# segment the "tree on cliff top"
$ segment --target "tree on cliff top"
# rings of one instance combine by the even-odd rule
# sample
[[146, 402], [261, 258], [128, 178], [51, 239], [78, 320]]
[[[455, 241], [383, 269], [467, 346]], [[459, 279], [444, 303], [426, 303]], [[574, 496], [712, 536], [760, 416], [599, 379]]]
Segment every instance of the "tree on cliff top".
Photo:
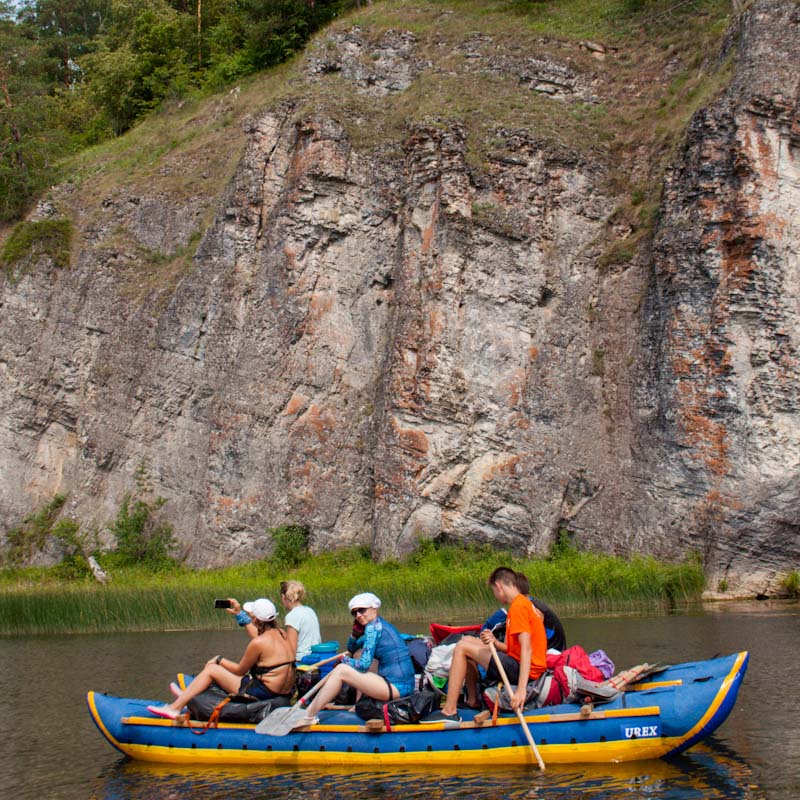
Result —
[[16, 6], [0, 0], [0, 220], [11, 221], [24, 214], [34, 196], [56, 179], [56, 165], [65, 155], [125, 131], [168, 99], [218, 89], [242, 76], [278, 64], [300, 51], [311, 34], [351, 4], [353, 0], [233, 0], [112, 0], [26, 0]]

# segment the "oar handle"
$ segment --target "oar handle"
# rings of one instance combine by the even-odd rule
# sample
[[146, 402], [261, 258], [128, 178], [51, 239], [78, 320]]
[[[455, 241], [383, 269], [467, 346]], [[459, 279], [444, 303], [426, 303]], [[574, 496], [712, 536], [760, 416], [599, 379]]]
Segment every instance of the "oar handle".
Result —
[[[545, 766], [537, 747], [533, 739], [523, 714], [522, 710], [518, 708], [516, 713], [530, 746], [536, 758], [541, 771], [545, 771]], [[511, 685], [493, 642], [489, 642], [490, 650], [498, 671], [501, 676], [510, 700], [512, 699], [512, 694]]]
[[339, 659], [346, 653], [342, 652], [315, 663], [307, 665], [303, 664], [297, 665], [296, 670], [302, 672], [309, 671], [318, 667]]

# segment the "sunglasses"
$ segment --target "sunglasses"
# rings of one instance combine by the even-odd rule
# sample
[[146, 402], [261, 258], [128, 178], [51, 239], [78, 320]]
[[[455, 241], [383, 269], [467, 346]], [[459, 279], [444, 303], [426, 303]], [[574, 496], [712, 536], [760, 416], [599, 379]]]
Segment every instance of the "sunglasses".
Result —
[[355, 608], [351, 610], [351, 616], [355, 618], [357, 616], [365, 613], [368, 609], [366, 608]]

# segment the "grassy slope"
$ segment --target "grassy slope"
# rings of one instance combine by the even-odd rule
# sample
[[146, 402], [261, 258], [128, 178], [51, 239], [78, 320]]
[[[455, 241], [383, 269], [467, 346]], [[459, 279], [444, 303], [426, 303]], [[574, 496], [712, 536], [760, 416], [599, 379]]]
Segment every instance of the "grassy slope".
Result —
[[[389, 157], [398, 155], [412, 125], [463, 125], [468, 132], [469, 158], [477, 171], [487, 156], [507, 146], [498, 129], [522, 131], [552, 148], [573, 155], [590, 157], [605, 167], [612, 189], [622, 198], [620, 212], [645, 225], [657, 198], [664, 168], [692, 112], [728, 82], [728, 70], [715, 61], [728, 21], [729, 2], [701, 0], [689, 5], [650, 0], [639, 13], [629, 12], [630, 0], [553, 0], [549, 2], [515, 2], [387, 0], [351, 13], [318, 35], [306, 52], [326, 52], [328, 34], [359, 25], [367, 39], [377, 42], [387, 30], [410, 30], [417, 38], [417, 56], [429, 63], [407, 91], [378, 99], [360, 94], [336, 72], [311, 83], [303, 75], [304, 55], [276, 69], [245, 79], [233, 90], [208, 98], [169, 105], [121, 138], [84, 152], [67, 166], [68, 180], [77, 188], [68, 201], [85, 210], [87, 220], [100, 213], [100, 201], [119, 188], [152, 196], [163, 193], [178, 201], [202, 198], [205, 227], [211, 222], [217, 201], [231, 177], [246, 143], [242, 120], [283, 99], [296, 103], [296, 116], [327, 114], [344, 124], [356, 146]], [[475, 35], [490, 36], [493, 43], [483, 51], [521, 64], [527, 58], [549, 57], [592, 79], [599, 103], [563, 102], [531, 90], [527, 85], [486, 70], [479, 72], [457, 47]], [[192, 248], [169, 259], [143, 258], [143, 269], [155, 275], [180, 275], [189, 265]], [[579, 45], [584, 39], [602, 43], [609, 51], [601, 61]], [[176, 281], [167, 279], [160, 284], [169, 291]]]

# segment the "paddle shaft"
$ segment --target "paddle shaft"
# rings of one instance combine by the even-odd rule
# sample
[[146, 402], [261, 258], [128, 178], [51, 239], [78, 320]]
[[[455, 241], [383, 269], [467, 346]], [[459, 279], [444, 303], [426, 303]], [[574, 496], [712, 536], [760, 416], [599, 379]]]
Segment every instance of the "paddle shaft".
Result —
[[[516, 713], [531, 748], [536, 758], [541, 771], [545, 771], [545, 766], [537, 747], [533, 739], [523, 714], [522, 710], [518, 708]], [[490, 642], [489, 645], [493, 659], [501, 676], [510, 700], [513, 696], [511, 685], [493, 642]]]
[[301, 698], [297, 701], [297, 705], [303, 706], [303, 708], [307, 707], [310, 701], [316, 694], [322, 686], [328, 679], [330, 677], [330, 673], [319, 681]]
[[302, 672], [309, 671], [318, 667], [329, 663], [342, 657], [345, 653], [339, 653], [335, 655], [310, 665], [305, 665], [303, 664], [297, 665], [296, 670]]

